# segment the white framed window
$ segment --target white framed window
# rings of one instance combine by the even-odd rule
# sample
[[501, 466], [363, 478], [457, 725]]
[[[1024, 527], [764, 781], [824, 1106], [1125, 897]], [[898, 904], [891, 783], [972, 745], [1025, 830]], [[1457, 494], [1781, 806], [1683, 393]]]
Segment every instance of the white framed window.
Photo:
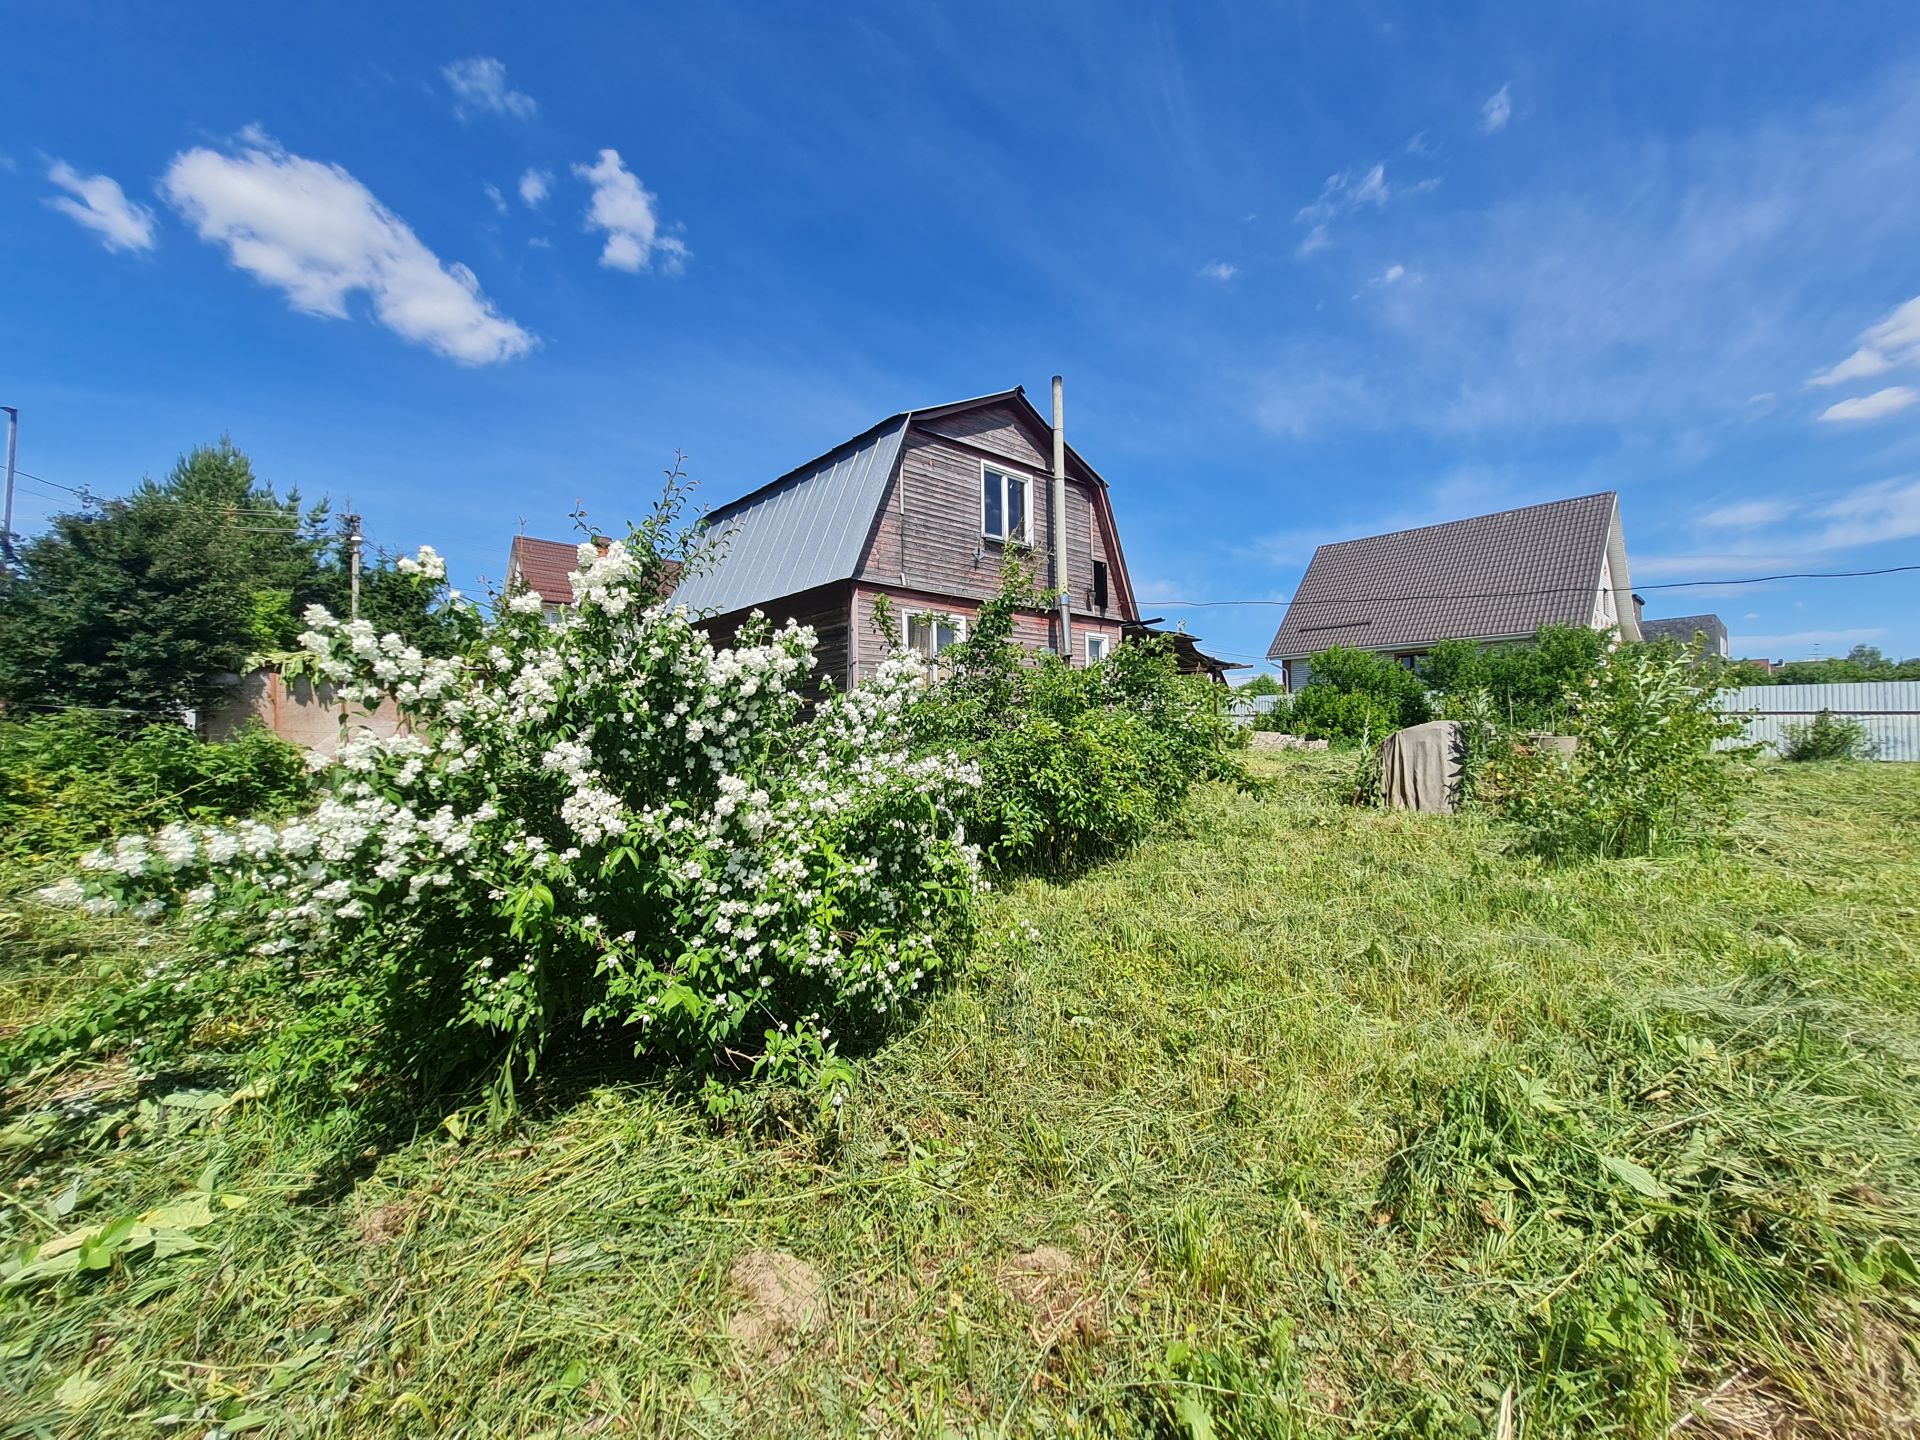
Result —
[[904, 614], [906, 648], [919, 654], [930, 661], [935, 661], [943, 651], [966, 638], [965, 620], [947, 614], [909, 611]]
[[1089, 667], [1106, 659], [1111, 652], [1111, 637], [1105, 634], [1089, 632], [1085, 637], [1085, 659]]
[[1025, 545], [1032, 544], [1032, 480], [1026, 475], [983, 461], [981, 493], [982, 535], [988, 538]]

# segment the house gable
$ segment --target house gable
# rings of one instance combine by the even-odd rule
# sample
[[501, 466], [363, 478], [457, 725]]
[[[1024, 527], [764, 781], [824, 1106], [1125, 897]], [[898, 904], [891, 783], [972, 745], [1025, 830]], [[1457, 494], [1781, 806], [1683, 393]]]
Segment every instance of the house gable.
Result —
[[1638, 638], [1630, 596], [1631, 584], [1616, 495], [1603, 493], [1319, 547], [1268, 653], [1271, 660], [1297, 660], [1338, 645], [1387, 653], [1420, 653], [1442, 639], [1501, 640], [1528, 637], [1545, 624], [1600, 626], [1617, 622], [1627, 639]]

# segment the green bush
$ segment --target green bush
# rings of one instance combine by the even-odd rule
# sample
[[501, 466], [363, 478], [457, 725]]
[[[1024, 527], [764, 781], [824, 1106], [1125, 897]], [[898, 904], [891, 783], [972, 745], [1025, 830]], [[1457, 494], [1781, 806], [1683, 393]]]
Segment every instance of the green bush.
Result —
[[72, 855], [117, 833], [171, 823], [289, 814], [309, 801], [313, 789], [302, 752], [260, 728], [249, 728], [230, 741], [207, 744], [181, 724], [156, 724], [128, 734], [86, 712], [74, 711], [0, 723], [0, 853], [19, 860]]
[[1506, 805], [1510, 814], [1531, 830], [1536, 847], [1550, 854], [1646, 855], [1684, 844], [1713, 842], [1731, 818], [1736, 791], [1734, 757], [1714, 747], [1743, 733], [1742, 722], [1721, 712], [1716, 701], [1723, 677], [1697, 663], [1698, 646], [1625, 646], [1604, 654], [1597, 670], [1567, 701], [1578, 746], [1571, 760], [1554, 750], [1523, 752]]
[[307, 611], [310, 671], [353, 705], [394, 697], [412, 728], [391, 738], [355, 737], [323, 772], [323, 803], [285, 824], [172, 825], [122, 838], [82, 859], [82, 876], [47, 888], [44, 899], [144, 917], [176, 910], [208, 958], [167, 959], [0, 1045], [0, 1072], [18, 1073], [98, 1041], [137, 1042], [145, 1066], [184, 1061], [211, 1020], [250, 1038], [246, 1059], [264, 1084], [352, 1107], [379, 1093], [490, 1071], [502, 1099], [542, 1061], [589, 1031], [656, 1061], [837, 1081], [841, 1039], [882, 1030], [955, 954], [970, 920], [978, 857], [960, 836], [955, 804], [976, 778], [953, 756], [910, 753], [905, 714], [925, 693], [916, 656], [887, 664], [870, 684], [824, 703], [802, 724], [814, 632], [754, 618], [718, 652], [684, 611], [656, 603], [668, 558], [700, 559], [686, 533], [663, 555], [683, 492], [672, 488], [634, 541], [582, 547], [572, 613], [551, 626], [532, 592], [504, 604], [472, 659], [434, 659], [368, 623]]
[[1523, 729], [1558, 731], [1568, 720], [1566, 696], [1585, 687], [1586, 678], [1597, 673], [1609, 640], [1605, 634], [1585, 627], [1549, 626], [1540, 628], [1530, 641], [1484, 646], [1472, 640], [1447, 640], [1436, 644], [1420, 664], [1420, 675], [1438, 695], [1447, 700], [1484, 692], [1502, 723]]
[[1309, 683], [1294, 696], [1288, 723], [1291, 732], [1308, 738], [1372, 743], [1390, 732], [1433, 719], [1434, 709], [1428, 686], [1417, 674], [1389, 658], [1367, 651], [1336, 647], [1312, 656]]
[[978, 768], [981, 784], [961, 802], [968, 835], [1000, 869], [1062, 872], [1125, 848], [1174, 811], [1197, 778], [1240, 773], [1229, 752], [1238, 735], [1221, 714], [1221, 687], [1178, 672], [1168, 641], [1129, 641], [1093, 667], [1076, 668], [1051, 655], [1038, 658], [1013, 642], [1014, 615], [1044, 602], [1023, 573], [1011, 571], [1000, 595], [983, 606], [967, 639], [942, 654], [947, 676], [929, 689], [913, 718], [917, 743], [927, 751], [952, 751]]
[[1837, 716], [1824, 708], [1809, 723], [1788, 725], [1779, 749], [1784, 759], [1799, 762], [1834, 760], [1870, 760], [1877, 754], [1877, 748], [1863, 722]]

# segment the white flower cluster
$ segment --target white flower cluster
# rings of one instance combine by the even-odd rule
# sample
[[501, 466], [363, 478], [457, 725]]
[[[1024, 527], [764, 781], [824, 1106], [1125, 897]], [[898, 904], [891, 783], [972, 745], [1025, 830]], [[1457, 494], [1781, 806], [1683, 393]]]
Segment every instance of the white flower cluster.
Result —
[[[292, 822], [169, 827], [152, 837], [126, 837], [87, 859], [96, 884], [56, 887], [66, 903], [177, 904], [224, 935], [251, 933], [252, 954], [315, 987], [352, 985], [356, 969], [404, 963], [429, 986], [452, 987], [463, 1023], [491, 1033], [545, 1035], [570, 995], [579, 1020], [640, 1025], [646, 1043], [699, 1049], [779, 1025], [816, 1027], [844, 1013], [886, 1015], [927, 980], [979, 882], [977, 857], [955, 821], [957, 803], [979, 776], [950, 757], [914, 758], [906, 745], [908, 710], [924, 696], [922, 661], [909, 653], [887, 663], [873, 682], [804, 711], [814, 638], [804, 627], [749, 622], [730, 649], [716, 650], [687, 615], [644, 588], [647, 569], [623, 542], [581, 546], [574, 611], [554, 627], [517, 622], [541, 608], [519, 598], [468, 660], [440, 660], [314, 607], [302, 638], [313, 672], [358, 704], [395, 698], [411, 729], [387, 740], [359, 734], [323, 769], [326, 797], [313, 813]], [[217, 966], [192, 977], [157, 975], [155, 983], [226, 983]], [[416, 566], [445, 565], [424, 547]]]

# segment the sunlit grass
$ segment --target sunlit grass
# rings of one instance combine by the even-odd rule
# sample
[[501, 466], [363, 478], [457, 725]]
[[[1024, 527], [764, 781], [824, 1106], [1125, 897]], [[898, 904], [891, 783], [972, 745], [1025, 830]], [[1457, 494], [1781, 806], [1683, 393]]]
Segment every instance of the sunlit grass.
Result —
[[[771, 1096], [735, 1131], [717, 1132], [691, 1097], [598, 1075], [555, 1080], [535, 1111], [505, 1134], [432, 1112], [388, 1135], [295, 1127], [263, 1105], [211, 1111], [118, 1092], [115, 1064], [46, 1079], [16, 1097], [1, 1139], [10, 1233], [30, 1241], [208, 1189], [245, 1200], [192, 1233], [203, 1251], [123, 1256], [98, 1273], [18, 1290], [0, 1305], [0, 1435], [202, 1435], [222, 1423], [261, 1435], [1150, 1433], [1172, 1435], [1496, 1434], [1503, 1410], [1522, 1434], [1662, 1434], [1702, 1402], [1682, 1433], [1891, 1433], [1910, 1414], [1920, 1107], [1920, 766], [1827, 765], [1765, 768], [1731, 850], [1715, 857], [1552, 866], [1514, 855], [1491, 822], [1357, 812], [1334, 798], [1347, 756], [1263, 760], [1269, 791], [1203, 790], [1174, 830], [1067, 885], [1023, 882], [994, 897], [971, 968], [876, 1057], [836, 1122]], [[0, 1027], [53, 1007], [98, 964], [141, 964], [134, 927], [93, 931], [16, 898], [1, 902]], [[821, 1291], [759, 1294], [741, 1255], [777, 1250], [809, 1267]]]

